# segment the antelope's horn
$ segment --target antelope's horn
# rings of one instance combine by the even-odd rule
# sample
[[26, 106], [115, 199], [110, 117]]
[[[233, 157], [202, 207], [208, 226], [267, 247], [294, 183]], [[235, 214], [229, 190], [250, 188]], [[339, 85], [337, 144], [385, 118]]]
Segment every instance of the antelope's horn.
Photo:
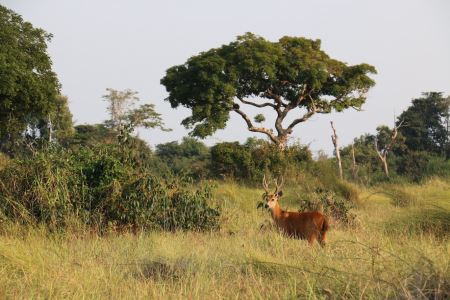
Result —
[[269, 189], [266, 179], [265, 175], [264, 173], [263, 182], [263, 186], [264, 190], [268, 193], [268, 189]]
[[281, 191], [282, 188], [284, 184], [284, 179], [282, 175], [281, 177], [280, 184], [277, 179], [276, 184], [276, 188], [275, 193], [279, 193], [277, 192]]

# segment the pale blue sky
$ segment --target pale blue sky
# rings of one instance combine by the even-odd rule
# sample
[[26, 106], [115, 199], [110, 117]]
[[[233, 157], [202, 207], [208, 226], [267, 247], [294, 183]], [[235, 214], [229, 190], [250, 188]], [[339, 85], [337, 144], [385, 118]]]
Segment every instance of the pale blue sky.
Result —
[[[0, 3], [22, 15], [24, 19], [54, 35], [49, 51], [62, 86], [62, 92], [69, 97], [71, 110], [77, 124], [102, 122], [107, 116], [102, 96], [106, 88], [123, 89], [128, 88], [138, 91], [142, 101], [154, 103], [172, 132], [164, 133], [153, 130], [140, 132], [140, 136], [152, 145], [180, 139], [188, 133], [179, 123], [190, 113], [185, 109], [172, 110], [168, 103], [163, 101], [167, 94], [159, 82], [168, 67], [183, 63], [191, 56], [232, 41], [237, 36], [249, 31], [274, 41], [285, 35], [321, 39], [323, 48], [331, 57], [353, 64], [365, 62], [374, 65], [379, 73], [374, 77], [377, 84], [370, 92], [363, 112], [347, 111], [339, 114], [317, 115], [294, 130], [293, 138], [310, 145], [312, 150], [323, 149], [330, 153], [332, 148], [329, 120], [334, 120], [342, 144], [347, 144], [355, 137], [367, 132], [373, 132], [379, 124], [392, 125], [394, 114], [398, 114], [408, 106], [411, 100], [426, 91], [440, 91], [450, 95], [450, 0], [382, 0], [374, 1], [352, 0], [321, 0], [309, 1], [299, 0], [219, 1], [209, 0], [129, 1], [107, 0], [0, 0]], [[244, 140], [253, 134], [247, 133], [244, 121], [234, 115], [226, 128], [205, 141], [210, 144], [220, 141]]]

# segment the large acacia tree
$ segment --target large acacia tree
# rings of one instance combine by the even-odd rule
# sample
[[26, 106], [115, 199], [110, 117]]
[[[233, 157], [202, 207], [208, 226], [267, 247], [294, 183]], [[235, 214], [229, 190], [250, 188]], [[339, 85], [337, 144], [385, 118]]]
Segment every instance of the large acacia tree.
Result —
[[[235, 112], [242, 117], [250, 131], [266, 134], [281, 150], [285, 148], [287, 140], [296, 125], [306, 121], [316, 113], [329, 113], [334, 110], [339, 111], [349, 108], [360, 109], [366, 98], [367, 91], [375, 84], [368, 74], [377, 72], [373, 66], [366, 64], [349, 66], [345, 63], [331, 58], [320, 49], [321, 41], [297, 37], [283, 37], [277, 42], [272, 42], [248, 32], [233, 42], [189, 58], [186, 63], [171, 67], [161, 81], [169, 93], [168, 100], [173, 108], [181, 105], [191, 109], [192, 114], [183, 120], [181, 124], [193, 129], [190, 134], [203, 138], [226, 126], [231, 111]], [[276, 113], [273, 129], [262, 127], [258, 124], [266, 118], [259, 113], [253, 118], [242, 109], [245, 106], [273, 109]], [[295, 116], [290, 122], [284, 122], [289, 113]]]

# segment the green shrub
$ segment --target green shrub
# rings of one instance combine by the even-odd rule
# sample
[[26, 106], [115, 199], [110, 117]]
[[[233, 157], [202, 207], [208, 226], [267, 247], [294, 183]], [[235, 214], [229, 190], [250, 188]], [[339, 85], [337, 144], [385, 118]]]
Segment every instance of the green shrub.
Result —
[[219, 143], [211, 148], [211, 173], [215, 176], [221, 178], [228, 178], [249, 179], [253, 177], [255, 168], [252, 160], [251, 153], [248, 149], [237, 142], [228, 142], [224, 143]]
[[327, 160], [319, 160], [319, 161], [312, 163], [307, 166], [307, 171], [314, 177], [318, 178], [318, 182], [314, 189], [319, 188], [323, 190], [330, 190], [349, 201], [356, 203], [359, 201], [359, 193], [355, 186], [348, 182], [340, 180], [336, 173], [336, 167], [331, 161]]
[[175, 177], [163, 179], [147, 174], [124, 187], [121, 196], [121, 201], [115, 209], [110, 209], [109, 214], [116, 214], [112, 219], [116, 220], [124, 225], [129, 224], [138, 224], [144, 227], [156, 227], [160, 229], [172, 231], [179, 230], [211, 230], [218, 229], [220, 212], [217, 208], [210, 207], [212, 196], [210, 185], [205, 185], [196, 190], [189, 189], [190, 183], [189, 179]]
[[270, 173], [276, 176], [297, 174], [302, 164], [307, 163], [312, 161], [312, 156], [307, 146], [303, 146], [299, 144], [295, 144], [288, 147], [284, 151], [280, 151], [276, 146], [269, 142], [253, 138], [249, 138], [246, 143], [242, 145], [237, 142], [229, 143], [221, 143], [217, 144], [211, 148], [211, 174], [216, 177], [223, 178], [231, 178], [253, 182], [260, 182], [265, 173]]
[[299, 211], [323, 211], [325, 215], [332, 217], [336, 221], [347, 226], [352, 226], [356, 225], [356, 216], [351, 210], [355, 207], [353, 203], [337, 195], [332, 191], [323, 190], [319, 188], [312, 194], [308, 196], [300, 201], [300, 207]]
[[[259, 183], [265, 172], [268, 172], [276, 176], [297, 174], [303, 163], [307, 163], [312, 161], [312, 156], [307, 146], [303, 146], [299, 144], [289, 145], [284, 151], [280, 151], [273, 143], [265, 142], [261, 142], [255, 147], [250, 147], [251, 156], [255, 169], [252, 179]], [[245, 144], [248, 145], [249, 141]]]
[[54, 228], [64, 227], [69, 219], [77, 218], [84, 224], [97, 227], [101, 232], [109, 227], [120, 228], [157, 228], [165, 230], [206, 230], [218, 228], [220, 211], [211, 207], [211, 187], [207, 185], [196, 189], [192, 187], [191, 179], [169, 176], [161, 177], [132, 159], [119, 148], [112, 145], [104, 147], [84, 148], [74, 152], [55, 147], [37, 153], [32, 157], [14, 160], [4, 169], [0, 171], [0, 217], [23, 223], [42, 223]]
[[423, 151], [408, 151], [400, 158], [398, 163], [397, 172], [401, 175], [405, 176], [411, 180], [415, 182], [419, 182], [424, 179], [426, 175], [425, 171], [430, 159], [431, 159], [431, 155], [427, 152]]
[[450, 159], [445, 159], [441, 157], [437, 157], [435, 155], [434, 157], [430, 157], [430, 158], [427, 165], [425, 170], [424, 170], [427, 177], [437, 176], [446, 178], [450, 178]]
[[70, 161], [59, 151], [45, 153], [41, 152], [28, 159], [15, 159], [4, 169], [0, 171], [0, 210], [4, 218], [10, 218], [14, 220], [32, 222], [36, 220], [51, 225], [56, 225], [62, 223], [64, 218], [73, 210], [72, 204], [79, 200], [75, 196], [81, 184], [80, 177], [75, 175]]
[[175, 141], [163, 144], [156, 145], [156, 154], [158, 159], [166, 165], [166, 167], [176, 174], [184, 174], [199, 179], [208, 177], [210, 169], [209, 166], [210, 161], [209, 148], [201, 142], [193, 138], [188, 138], [184, 137], [181, 143]]

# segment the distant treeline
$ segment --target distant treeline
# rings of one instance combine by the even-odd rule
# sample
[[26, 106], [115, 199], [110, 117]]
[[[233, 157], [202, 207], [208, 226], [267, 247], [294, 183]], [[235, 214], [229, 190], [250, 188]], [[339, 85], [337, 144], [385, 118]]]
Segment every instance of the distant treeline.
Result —
[[[307, 146], [296, 143], [289, 145], [283, 152], [268, 140], [249, 138], [245, 143], [233, 142], [223, 142], [209, 147], [196, 138], [185, 137], [181, 140], [156, 145], [152, 150], [147, 143], [130, 133], [124, 138], [124, 133], [105, 123], [101, 124], [72, 126], [53, 133], [52, 143], [75, 152], [88, 148], [94, 149], [102, 145], [117, 145], [141, 165], [152, 165], [156, 172], [170, 172], [177, 175], [186, 175], [198, 179], [234, 179], [249, 182], [259, 182], [264, 173], [292, 176], [305, 170], [313, 169], [318, 160], [329, 164], [331, 172], [337, 175], [337, 169], [333, 167], [336, 158], [319, 155], [315, 161], [311, 152]], [[374, 184], [381, 181], [394, 180], [418, 181], [431, 176], [450, 176], [450, 151], [448, 117], [449, 99], [443, 97], [441, 93], [424, 93], [422, 98], [414, 99], [411, 106], [398, 116], [397, 124], [402, 124], [398, 128], [398, 135], [388, 154], [388, 163], [390, 167], [390, 178], [386, 177], [377, 151], [383, 151], [391, 141], [392, 129], [387, 126], [379, 126], [375, 134], [366, 134], [354, 139], [353, 144], [340, 148], [344, 172], [344, 177], [348, 180], [364, 184]], [[6, 151], [11, 157], [25, 157], [48, 146], [48, 137], [43, 134], [32, 136], [22, 136], [22, 141]], [[352, 147], [357, 169], [352, 173], [353, 162]]]

